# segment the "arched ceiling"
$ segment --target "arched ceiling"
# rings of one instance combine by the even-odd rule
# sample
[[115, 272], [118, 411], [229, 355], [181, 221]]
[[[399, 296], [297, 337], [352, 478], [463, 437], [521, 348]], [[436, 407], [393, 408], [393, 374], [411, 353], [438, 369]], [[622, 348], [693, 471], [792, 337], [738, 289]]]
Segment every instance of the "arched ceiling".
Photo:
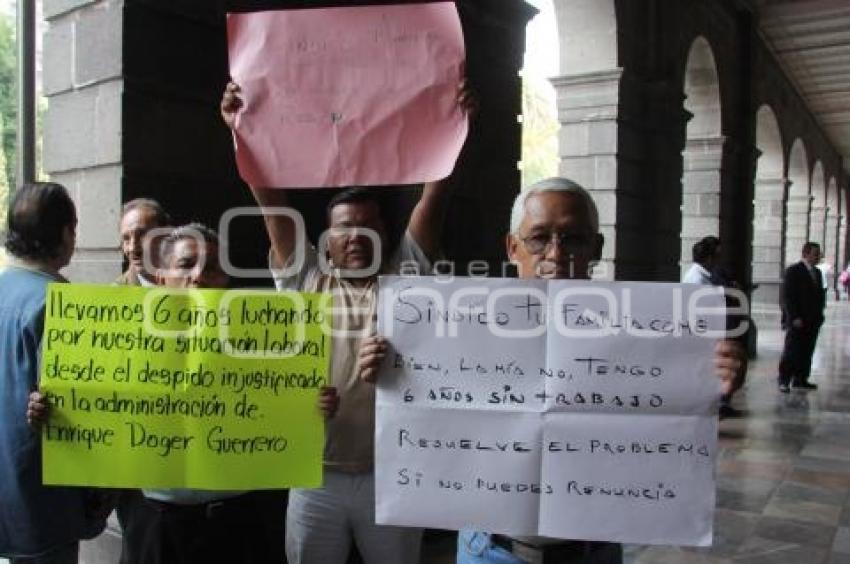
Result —
[[760, 30], [767, 43], [834, 145], [843, 154], [845, 166], [850, 166], [850, 0], [752, 0], [758, 16]]

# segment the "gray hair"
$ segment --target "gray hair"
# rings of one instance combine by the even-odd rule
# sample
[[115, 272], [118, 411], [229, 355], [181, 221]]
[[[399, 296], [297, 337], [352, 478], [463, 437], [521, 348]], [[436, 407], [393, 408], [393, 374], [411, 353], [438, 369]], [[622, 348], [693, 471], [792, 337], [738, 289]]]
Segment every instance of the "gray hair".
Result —
[[158, 201], [148, 198], [136, 198], [125, 203], [122, 207], [121, 218], [127, 215], [129, 212], [140, 209], [147, 209], [152, 212], [158, 227], [164, 227], [170, 224], [171, 220], [169, 215]]
[[184, 240], [193, 240], [198, 241], [202, 240], [208, 243], [219, 245], [220, 241], [217, 232], [211, 228], [203, 224], [195, 222], [175, 228], [163, 241], [161, 247], [161, 253], [163, 260], [169, 259], [177, 242]]
[[575, 182], [565, 178], [557, 177], [551, 177], [535, 183], [519, 194], [516, 198], [512, 208], [510, 222], [510, 232], [517, 234], [525, 212], [527, 200], [533, 195], [545, 192], [564, 192], [573, 194], [580, 198], [584, 203], [591, 227], [595, 234], [599, 229], [598, 209], [589, 192]]

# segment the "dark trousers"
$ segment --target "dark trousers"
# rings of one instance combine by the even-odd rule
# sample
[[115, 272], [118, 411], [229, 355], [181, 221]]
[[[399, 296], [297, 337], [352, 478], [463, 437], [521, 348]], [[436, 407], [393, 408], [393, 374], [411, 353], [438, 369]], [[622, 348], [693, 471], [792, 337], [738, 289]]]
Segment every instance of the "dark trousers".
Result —
[[203, 504], [184, 506], [147, 499], [139, 491], [127, 493], [121, 500], [119, 511], [123, 532], [121, 564], [158, 564], [273, 563], [286, 563], [284, 548], [285, 498], [287, 492], [251, 492], [229, 499]]
[[784, 346], [779, 366], [779, 383], [788, 385], [793, 383], [799, 384], [808, 382], [810, 374], [812, 358], [818, 336], [820, 324], [810, 328], [797, 329], [790, 326], [786, 332]]
[[67, 545], [60, 547], [42, 555], [33, 557], [11, 557], [9, 561], [12, 564], [77, 564], [79, 561], [79, 542], [74, 542]]

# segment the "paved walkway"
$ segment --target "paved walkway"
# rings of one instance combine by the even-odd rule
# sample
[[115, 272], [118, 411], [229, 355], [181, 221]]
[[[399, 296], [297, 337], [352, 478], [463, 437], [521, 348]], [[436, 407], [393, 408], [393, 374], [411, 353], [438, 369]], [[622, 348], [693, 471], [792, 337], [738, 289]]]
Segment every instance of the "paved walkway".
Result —
[[[792, 564], [850, 563], [850, 302], [829, 303], [826, 323], [821, 333], [813, 364], [812, 381], [820, 386], [815, 392], [792, 391], [788, 396], [777, 392], [775, 377], [783, 336], [776, 321], [759, 323], [759, 356], [751, 365], [747, 384], [734, 400], [735, 406], [746, 411], [746, 417], [721, 421], [720, 429], [720, 450], [717, 468], [718, 490], [714, 545], [706, 549], [628, 546], [625, 560], [629, 564], [749, 563]], [[453, 562], [449, 539], [442, 538], [426, 542], [426, 564], [446, 564]]]
[[760, 324], [758, 360], [752, 364], [746, 389], [735, 400], [735, 405], [747, 411], [745, 418], [721, 421], [720, 441], [721, 449], [717, 466], [718, 492], [714, 546], [709, 549], [685, 550], [666, 547], [634, 547], [629, 550], [629, 563], [719, 563], [734, 562], [783, 564], [850, 563], [850, 302], [829, 303], [826, 322], [820, 336], [813, 364], [812, 381], [820, 386], [815, 392], [792, 391], [788, 396], [777, 392], [775, 378], [783, 335], [774, 324]]

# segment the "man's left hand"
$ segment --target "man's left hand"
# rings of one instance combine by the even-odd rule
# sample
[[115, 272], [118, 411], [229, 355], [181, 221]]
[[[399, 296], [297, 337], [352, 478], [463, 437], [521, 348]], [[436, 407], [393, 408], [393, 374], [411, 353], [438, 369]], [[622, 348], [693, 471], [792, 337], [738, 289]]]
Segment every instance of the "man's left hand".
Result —
[[318, 406], [320, 411], [327, 420], [334, 417], [338, 409], [340, 399], [336, 388], [331, 386], [322, 386], [319, 391]]
[[715, 374], [721, 380], [721, 393], [725, 395], [731, 393], [745, 364], [746, 354], [743, 346], [737, 342], [732, 340], [726, 339], [717, 342], [714, 353]]
[[479, 107], [478, 98], [471, 86], [467, 78], [463, 78], [459, 86], [457, 94], [457, 104], [467, 115], [470, 119], [474, 118], [477, 114]]

